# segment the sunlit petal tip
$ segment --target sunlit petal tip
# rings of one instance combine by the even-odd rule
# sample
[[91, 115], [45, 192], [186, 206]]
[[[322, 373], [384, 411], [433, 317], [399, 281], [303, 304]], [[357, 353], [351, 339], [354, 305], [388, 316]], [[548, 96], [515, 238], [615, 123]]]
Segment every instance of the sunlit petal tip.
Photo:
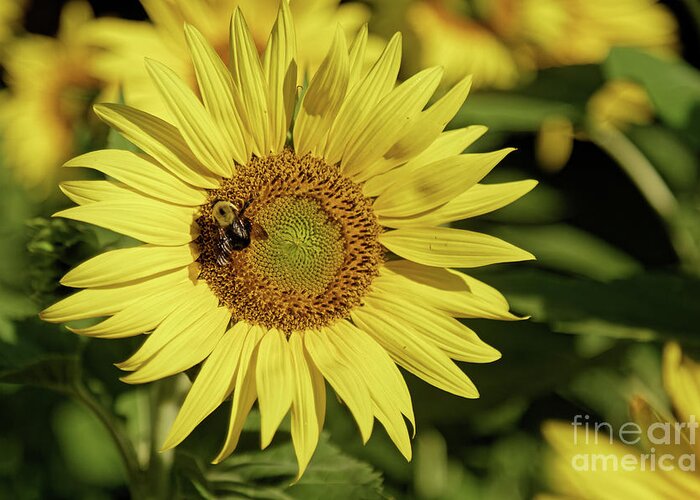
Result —
[[158, 449], [158, 453], [163, 453], [170, 450], [175, 447], [179, 443], [171, 442], [164, 442]]
[[468, 399], [476, 399], [480, 398], [480, 394], [478, 390], [475, 386], [471, 385], [473, 386], [467, 387], [465, 387], [464, 392], [460, 395]]
[[126, 371], [133, 371], [137, 369], [139, 365], [138, 363], [130, 363], [128, 359], [121, 362], [119, 362], [113, 363], [113, 365], [121, 370]]
[[495, 348], [485, 343], [482, 347], [484, 351], [482, 358], [484, 363], [490, 363], [498, 360], [502, 358], [502, 353]]
[[121, 377], [118, 379], [122, 382], [132, 385], [142, 384], [156, 380], [152, 378], [144, 379], [136, 370], [134, 372], [126, 376]]
[[51, 306], [47, 308], [38, 313], [38, 317], [42, 320], [48, 322], [54, 322], [51, 318]]
[[525, 250], [521, 249], [520, 248], [521, 252], [522, 258], [518, 259], [520, 261], [524, 261], [537, 260], [537, 257], [533, 254]]

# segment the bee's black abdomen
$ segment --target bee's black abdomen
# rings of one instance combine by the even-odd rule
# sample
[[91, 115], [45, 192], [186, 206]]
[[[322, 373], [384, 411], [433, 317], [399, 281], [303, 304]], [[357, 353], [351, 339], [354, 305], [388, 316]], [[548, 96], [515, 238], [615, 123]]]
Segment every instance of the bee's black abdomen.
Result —
[[234, 250], [243, 250], [249, 245], [251, 240], [250, 235], [251, 224], [249, 220], [238, 218], [231, 225], [226, 228], [226, 236]]

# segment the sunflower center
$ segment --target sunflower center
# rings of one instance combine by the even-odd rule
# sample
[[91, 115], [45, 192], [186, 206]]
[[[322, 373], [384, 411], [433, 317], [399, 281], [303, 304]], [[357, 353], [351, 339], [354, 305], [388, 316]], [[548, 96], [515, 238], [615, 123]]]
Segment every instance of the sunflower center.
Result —
[[[198, 221], [201, 231], [199, 240], [201, 271], [200, 278], [205, 280], [221, 302], [231, 310], [234, 318], [287, 332], [321, 327], [347, 316], [350, 310], [360, 304], [382, 262], [383, 252], [378, 240], [380, 229], [368, 199], [363, 196], [359, 186], [320, 159], [309, 156], [299, 157], [287, 150], [277, 155], [253, 159], [232, 178], [223, 180], [220, 188], [209, 192], [210, 203], [203, 206]], [[238, 227], [248, 231], [250, 242], [212, 215], [212, 208], [222, 201], [235, 208]]]
[[264, 230], [269, 237], [252, 241], [250, 249], [250, 259], [261, 274], [281, 288], [289, 291], [306, 290], [311, 293], [322, 292], [332, 280], [343, 262], [344, 245], [340, 226], [327, 218], [326, 214], [316, 201], [306, 198], [287, 197], [274, 200], [258, 212], [257, 222]]

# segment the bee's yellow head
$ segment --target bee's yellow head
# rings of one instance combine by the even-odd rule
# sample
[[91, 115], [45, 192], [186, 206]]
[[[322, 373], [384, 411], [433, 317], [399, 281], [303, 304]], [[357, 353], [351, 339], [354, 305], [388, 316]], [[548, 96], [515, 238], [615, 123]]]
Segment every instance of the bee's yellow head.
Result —
[[219, 226], [224, 227], [231, 225], [238, 215], [238, 209], [231, 201], [217, 201], [212, 208], [212, 217]]

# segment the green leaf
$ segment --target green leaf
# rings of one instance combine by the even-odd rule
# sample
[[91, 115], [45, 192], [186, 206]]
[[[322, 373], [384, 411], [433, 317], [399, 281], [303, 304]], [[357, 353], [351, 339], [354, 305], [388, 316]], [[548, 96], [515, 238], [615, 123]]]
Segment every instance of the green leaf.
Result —
[[33, 299], [44, 306], [55, 300], [60, 278], [72, 267], [94, 255], [100, 246], [97, 240], [95, 231], [88, 224], [62, 219], [54, 218], [48, 219], [36, 218], [29, 220], [26, 224], [29, 228], [29, 240], [27, 244], [27, 250], [32, 259], [32, 265], [28, 271], [28, 277]]
[[590, 234], [571, 226], [563, 224], [541, 226], [491, 226], [486, 232], [499, 237], [531, 252], [537, 256], [537, 265], [548, 268], [577, 274], [604, 281], [632, 276], [641, 270], [640, 264], [627, 254]]
[[297, 472], [297, 462], [288, 433], [284, 443], [274, 445], [263, 451], [238, 451], [220, 464], [212, 465], [186, 447], [176, 448], [176, 462], [175, 466], [176, 480], [180, 495], [189, 498], [233, 498], [298, 499], [310, 500], [331, 498], [340, 500], [381, 498], [382, 480], [380, 474], [366, 464], [346, 455], [329, 442], [327, 435], [323, 433], [315, 453], [305, 473], [297, 483], [292, 484]]
[[627, 130], [627, 134], [630, 139], [649, 160], [659, 172], [672, 190], [676, 192], [687, 192], [694, 191], [698, 180], [698, 161], [696, 155], [687, 143], [670, 130], [659, 126], [646, 126], [644, 127], [632, 127]]
[[5, 287], [0, 282], [0, 317], [12, 319], [23, 319], [34, 315], [39, 312], [38, 307], [30, 298], [23, 294]]
[[697, 326], [700, 322], [700, 279], [666, 273], [648, 273], [606, 283], [587, 279], [567, 277], [544, 271], [531, 269], [525, 270], [490, 273], [486, 271], [478, 274], [481, 278], [504, 293], [516, 311], [532, 315], [532, 321], [547, 323], [557, 331], [565, 333], [587, 334], [643, 340], [681, 339], [690, 343], [700, 343]]
[[482, 124], [487, 126], [493, 131], [525, 132], [536, 132], [544, 120], [554, 116], [567, 118], [577, 124], [584, 119], [587, 100], [604, 81], [598, 66], [586, 65], [555, 68], [540, 71], [535, 81], [527, 85], [509, 92], [481, 92], [470, 96], [463, 107], [451, 123], [450, 128], [472, 124]]
[[97, 417], [87, 409], [73, 402], [66, 402], [55, 410], [52, 416], [52, 426], [57, 439], [62, 457], [68, 469], [80, 480], [90, 484], [106, 487], [111, 487], [124, 484], [125, 478], [125, 472], [117, 449], [109, 433]]
[[541, 98], [509, 93], [488, 92], [476, 94], [469, 97], [464, 106], [457, 114], [451, 123], [450, 129], [472, 124], [482, 124], [496, 131], [503, 130], [515, 132], [534, 132], [538, 130], [543, 120], [552, 116], [560, 116], [568, 118], [572, 121], [577, 121], [581, 119], [581, 112], [574, 106], [564, 102], [552, 101]]
[[610, 79], [629, 79], [637, 82], [645, 87], [661, 119], [673, 128], [683, 132], [687, 140], [696, 147], [700, 147], [700, 72], [683, 61], [662, 59], [641, 50], [627, 47], [617, 47], [612, 49], [604, 65], [605, 74]]
[[381, 496], [382, 484], [381, 475], [366, 464], [343, 454], [339, 449], [332, 445], [323, 437], [308, 469], [300, 481], [286, 491], [294, 498], [300, 499], [321, 499], [332, 498], [340, 500], [347, 499], [373, 499]]
[[[577, 350], [577, 337], [554, 332], [548, 324], [533, 321], [507, 322], [487, 320], [469, 320], [464, 322], [477, 333], [481, 339], [498, 349], [502, 354], [502, 359], [494, 363], [480, 364], [462, 363], [461, 367], [477, 386], [481, 395], [479, 399], [468, 400], [440, 391], [409, 374], [405, 375], [413, 401], [430, 401], [430, 404], [415, 404], [416, 421], [418, 429], [437, 424], [444, 425], [450, 424], [469, 431], [471, 435], [491, 435], [501, 431], [518, 418], [510, 419], [509, 414], [517, 417], [519, 408], [528, 407], [529, 401], [544, 396], [559, 387], [583, 368], [610, 361], [617, 355], [614, 349], [594, 358], [584, 357]], [[491, 275], [480, 277], [490, 284], [500, 284]], [[517, 391], [513, 386], [517, 380]]]
[[73, 393], [79, 380], [80, 372], [79, 360], [77, 355], [50, 355], [44, 354], [40, 355], [30, 350], [4, 343], [0, 343], [0, 383], [6, 383], [28, 385], [49, 389], [64, 393]]

